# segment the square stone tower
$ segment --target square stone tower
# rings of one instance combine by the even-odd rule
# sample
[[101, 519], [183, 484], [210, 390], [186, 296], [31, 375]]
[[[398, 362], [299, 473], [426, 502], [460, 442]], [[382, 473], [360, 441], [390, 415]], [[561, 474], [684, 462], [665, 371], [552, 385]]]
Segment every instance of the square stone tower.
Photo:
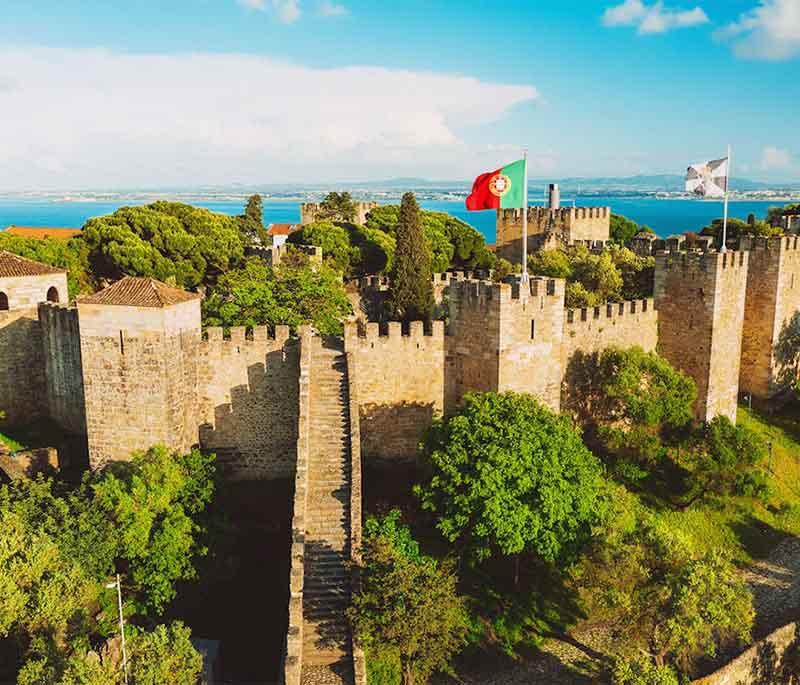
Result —
[[33, 421], [47, 411], [41, 327], [38, 318], [37, 305], [43, 302], [68, 302], [67, 278], [65, 270], [27, 259], [6, 251], [0, 251], [0, 411], [5, 417], [0, 422], [5, 425], [20, 425]]
[[800, 317], [800, 236], [778, 236], [767, 239], [756, 239], [755, 243], [742, 245], [751, 248], [748, 275], [740, 382], [741, 390], [749, 392], [759, 399], [769, 398], [781, 390], [790, 380], [787, 376], [790, 372], [781, 356], [779, 347], [781, 336], [796, 317]]
[[730, 251], [725, 253], [709, 252], [658, 253], [656, 259], [654, 299], [659, 313], [659, 352], [674, 366], [685, 372], [695, 380], [698, 390], [696, 414], [700, 420], [709, 421], [717, 415], [727, 416], [732, 422], [736, 420], [738, 388], [748, 266], [748, 252]]
[[197, 366], [201, 335], [200, 296], [170, 287], [154, 279], [126, 277], [97, 293], [78, 300], [78, 307], [86, 407], [86, 418], [90, 465], [96, 468], [111, 460], [129, 460], [132, 451], [145, 449], [157, 443], [182, 452], [198, 442]]
[[449, 297], [450, 309], [450, 327], [446, 342], [446, 411], [456, 406], [466, 392], [511, 391], [531, 393], [554, 410], [559, 411], [562, 372], [561, 353], [563, 334], [565, 281], [557, 279], [531, 278], [527, 292], [518, 282], [513, 284], [478, 281], [451, 281]]

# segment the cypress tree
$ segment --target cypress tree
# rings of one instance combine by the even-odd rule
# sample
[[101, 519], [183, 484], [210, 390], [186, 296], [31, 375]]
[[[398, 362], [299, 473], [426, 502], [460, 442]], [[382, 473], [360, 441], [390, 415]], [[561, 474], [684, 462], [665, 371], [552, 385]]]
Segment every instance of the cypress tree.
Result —
[[403, 194], [398, 222], [395, 233], [396, 247], [392, 272], [392, 293], [390, 303], [391, 312], [394, 317], [405, 322], [416, 320], [429, 320], [433, 307], [432, 270], [430, 248], [422, 228], [420, 210], [414, 194], [410, 192]]

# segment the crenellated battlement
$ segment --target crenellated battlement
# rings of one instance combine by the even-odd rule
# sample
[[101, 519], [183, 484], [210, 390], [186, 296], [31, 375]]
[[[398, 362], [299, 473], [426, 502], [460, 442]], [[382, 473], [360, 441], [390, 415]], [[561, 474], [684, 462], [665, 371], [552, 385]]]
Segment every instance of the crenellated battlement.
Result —
[[647, 318], [658, 319], [653, 297], [644, 299], [610, 303], [589, 308], [569, 309], [565, 310], [565, 328], [576, 327], [584, 323], [593, 321], [628, 320], [633, 318], [637, 321]]
[[363, 328], [355, 322], [345, 323], [345, 350], [350, 351], [357, 348], [366, 349], [374, 348], [377, 343], [384, 352], [386, 346], [399, 345], [403, 346], [414, 345], [418, 347], [423, 344], [429, 349], [433, 345], [443, 345], [445, 332], [443, 321], [432, 321], [430, 330], [425, 330], [424, 321], [411, 321], [408, 326], [408, 331], [404, 332], [401, 322], [389, 322], [383, 326], [374, 322], [367, 323]]
[[795, 251], [800, 250], [800, 236], [796, 235], [779, 235], [781, 236], [761, 237], [745, 237], [741, 238], [739, 248], [741, 250], [748, 250], [755, 253], [766, 251]]
[[701, 273], [705, 274], [717, 271], [718, 269], [729, 270], [747, 269], [749, 252], [740, 250], [734, 251], [727, 251], [723, 253], [711, 250], [689, 250], [691, 251], [671, 252], [661, 251], [656, 254], [656, 272], [667, 272], [681, 270], [687, 275], [694, 273]]
[[[552, 219], [556, 222], [569, 223], [576, 220], [595, 219], [610, 219], [611, 207], [565, 207], [554, 209], [547, 207], [533, 206], [528, 208], [528, 222], [536, 224]], [[497, 215], [498, 222], [512, 223], [521, 222], [523, 217], [523, 208], [499, 209]]]
[[[451, 278], [450, 285], [450, 294], [451, 300], [458, 300], [460, 304], [480, 308], [488, 306], [492, 303], [519, 302], [527, 302], [528, 298], [522, 287], [519, 278], [512, 283], [498, 283], [482, 280], [469, 280], [459, 281]], [[556, 303], [564, 298], [565, 284], [564, 279], [554, 279], [534, 276], [529, 279], [529, 296], [543, 298], [552, 298], [552, 302]]]
[[278, 325], [271, 329], [267, 326], [256, 326], [249, 330], [241, 326], [231, 327], [226, 337], [222, 327], [207, 327], [203, 332], [203, 344], [207, 349], [217, 347], [222, 351], [226, 349], [231, 350], [235, 347], [245, 347], [273, 349], [286, 343], [290, 337], [290, 329], [288, 325]]

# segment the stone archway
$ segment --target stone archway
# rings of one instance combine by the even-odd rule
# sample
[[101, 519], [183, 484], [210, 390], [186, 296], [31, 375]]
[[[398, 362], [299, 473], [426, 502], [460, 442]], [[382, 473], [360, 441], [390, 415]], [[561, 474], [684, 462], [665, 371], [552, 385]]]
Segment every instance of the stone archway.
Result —
[[60, 299], [59, 293], [56, 287], [52, 286], [47, 290], [47, 302], [59, 303]]
[[5, 311], [9, 310], [9, 305], [8, 296], [4, 292], [0, 291], [0, 311]]

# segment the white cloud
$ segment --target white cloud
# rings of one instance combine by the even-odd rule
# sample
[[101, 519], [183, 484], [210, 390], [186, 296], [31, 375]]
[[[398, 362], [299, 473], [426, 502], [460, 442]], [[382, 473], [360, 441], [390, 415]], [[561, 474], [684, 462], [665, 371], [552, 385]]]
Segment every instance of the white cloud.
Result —
[[800, 0], [760, 0], [759, 4], [751, 10], [742, 14], [736, 21], [715, 33], [715, 37], [722, 40], [731, 40], [735, 54], [746, 59], [784, 60], [800, 55]]
[[293, 23], [301, 16], [300, 0], [238, 0], [239, 4], [245, 7], [261, 11], [273, 11], [281, 23]]
[[361, 66], [326, 69], [305, 67], [258, 56], [207, 54], [135, 54], [83, 49], [17, 48], [0, 48], [0, 82], [13, 76], [14, 89], [0, 90], [0, 187], [95, 187], [209, 183], [305, 181], [417, 175], [439, 177], [466, 177], [487, 160], [502, 162], [497, 153], [465, 144], [470, 128], [499, 122], [512, 107], [539, 97], [534, 86], [502, 85], [465, 76]]
[[788, 170], [793, 168], [795, 164], [792, 154], [787, 150], [771, 146], [765, 146], [762, 152], [761, 167], [763, 171], [771, 171]]
[[319, 15], [326, 17], [341, 16], [349, 14], [348, 8], [344, 5], [333, 2], [330, 0], [323, 0], [319, 3], [317, 11]]
[[651, 5], [646, 4], [643, 0], [625, 0], [623, 3], [607, 8], [603, 16], [603, 22], [605, 26], [636, 26], [638, 34], [645, 34], [664, 33], [673, 29], [690, 27], [708, 23], [709, 19], [704, 10], [699, 6], [686, 10], [681, 10], [665, 7], [663, 2], [659, 0]]

